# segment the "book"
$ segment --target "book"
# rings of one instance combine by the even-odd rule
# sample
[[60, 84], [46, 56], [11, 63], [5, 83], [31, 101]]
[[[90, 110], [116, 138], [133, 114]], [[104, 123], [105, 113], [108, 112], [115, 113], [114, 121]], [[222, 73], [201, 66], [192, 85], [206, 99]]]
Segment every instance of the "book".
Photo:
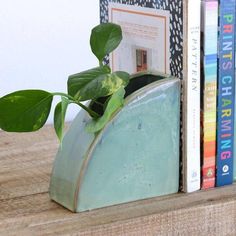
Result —
[[[234, 151], [234, 181], [236, 181], [236, 151]], [[236, 103], [235, 101], [235, 106], [234, 121], [234, 133], [236, 134]], [[235, 38], [235, 79], [236, 77], [236, 36]], [[234, 137], [234, 150], [236, 150], [236, 136], [235, 134]], [[235, 18], [235, 30], [236, 28], [236, 16]], [[236, 91], [236, 82], [235, 84], [235, 93]], [[236, 13], [236, 9], [235, 7], [235, 11]]]
[[124, 1], [112, 0], [100, 0], [100, 17], [102, 24], [109, 21], [121, 25], [123, 33], [123, 39], [119, 47], [110, 57], [109, 62], [113, 70], [125, 70], [131, 73], [143, 70], [156, 70], [160, 72], [167, 73], [182, 79], [182, 130], [181, 134], [182, 138], [181, 152], [183, 177], [182, 182], [183, 191], [188, 192], [192, 192], [200, 189], [200, 0], [181, 0], [177, 1], [165, 0], [158, 1], [154, 0], [147, 1], [143, 0]]
[[235, 45], [234, 47], [235, 39], [235, 0], [219, 0], [219, 36], [218, 69], [218, 85], [217, 130], [217, 153], [216, 186], [221, 186], [225, 185], [232, 184], [233, 180], [233, 158], [234, 152], [233, 148], [234, 142], [234, 115], [235, 93], [235, 54]]
[[215, 187], [216, 152], [216, 116], [217, 86], [217, 58], [218, 36], [218, 0], [213, 0], [211, 1], [202, 1], [201, 4], [202, 11], [201, 18], [201, 29], [202, 33], [201, 48], [201, 58], [202, 56], [201, 65], [201, 74], [202, 72], [201, 81], [201, 97], [202, 127], [201, 150], [202, 181], [201, 188], [204, 189]]

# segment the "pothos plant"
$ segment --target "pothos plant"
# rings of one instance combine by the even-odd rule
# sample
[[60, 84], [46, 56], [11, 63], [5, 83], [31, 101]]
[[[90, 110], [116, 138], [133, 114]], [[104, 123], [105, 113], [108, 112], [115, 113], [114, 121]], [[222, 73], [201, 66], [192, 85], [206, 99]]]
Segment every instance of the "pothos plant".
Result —
[[[86, 111], [92, 117], [91, 122], [87, 124], [86, 128], [88, 132], [97, 132], [103, 128], [109, 120], [112, 114], [123, 105], [125, 92], [124, 88], [129, 82], [130, 75], [123, 71], [112, 72], [109, 66], [103, 63], [105, 57], [118, 47], [122, 39], [122, 31], [120, 26], [112, 23], [107, 23], [99, 25], [92, 29], [90, 40], [90, 44], [92, 52], [97, 58], [100, 66], [69, 76], [67, 83], [67, 93], [57, 92], [51, 92], [40, 90], [23, 90], [14, 92], [0, 98], [0, 128], [5, 131], [12, 132], [27, 132], [36, 131], [43, 127], [46, 122], [50, 112], [53, 99], [56, 95], [61, 97], [61, 101], [56, 105], [54, 113], [54, 128], [59, 139], [62, 140], [66, 112], [69, 104], [76, 104]], [[102, 112], [98, 113], [89, 105], [84, 105], [82, 102], [89, 100], [96, 103], [102, 107]], [[103, 103], [98, 102], [100, 98], [103, 98]]]

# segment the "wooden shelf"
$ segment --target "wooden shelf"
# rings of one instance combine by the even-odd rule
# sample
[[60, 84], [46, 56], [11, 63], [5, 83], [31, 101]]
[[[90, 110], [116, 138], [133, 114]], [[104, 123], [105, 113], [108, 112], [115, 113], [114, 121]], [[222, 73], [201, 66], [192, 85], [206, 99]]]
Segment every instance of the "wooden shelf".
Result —
[[186, 235], [236, 235], [236, 185], [205, 191], [201, 191], [190, 194], [183, 194], [183, 193], [116, 206], [78, 214], [72, 213], [57, 204], [49, 199], [48, 191], [50, 174], [54, 157], [58, 147], [58, 143], [52, 127], [48, 126], [36, 133], [20, 134], [8, 133], [0, 132], [0, 235], [66, 235], [70, 234], [93, 235]]

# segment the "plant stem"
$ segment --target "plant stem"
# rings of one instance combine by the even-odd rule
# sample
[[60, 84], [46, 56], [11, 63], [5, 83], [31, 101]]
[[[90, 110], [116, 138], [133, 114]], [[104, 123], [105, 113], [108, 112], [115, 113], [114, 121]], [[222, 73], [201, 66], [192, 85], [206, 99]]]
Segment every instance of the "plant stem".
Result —
[[89, 108], [78, 101], [74, 101], [76, 100], [72, 101], [74, 103], [78, 105], [86, 111], [88, 112], [91, 117], [95, 118], [99, 118], [100, 116], [100, 115]]
[[92, 110], [86, 106], [84, 105], [80, 102], [74, 99], [75, 98], [65, 93], [57, 92], [51, 94], [57, 96], [62, 96], [68, 98], [71, 102], [76, 104], [78, 105], [86, 111], [87, 111], [92, 118], [99, 118], [100, 116], [100, 115]]
[[62, 96], [68, 98], [70, 100], [74, 101], [74, 98], [71, 96], [65, 93], [60, 92], [56, 92], [51, 94], [57, 96]]
[[104, 104], [99, 102], [95, 100], [92, 100], [93, 102], [103, 107], [104, 105]]
[[99, 61], [99, 66], [102, 67], [103, 67], [103, 62], [101, 61], [103, 60]]

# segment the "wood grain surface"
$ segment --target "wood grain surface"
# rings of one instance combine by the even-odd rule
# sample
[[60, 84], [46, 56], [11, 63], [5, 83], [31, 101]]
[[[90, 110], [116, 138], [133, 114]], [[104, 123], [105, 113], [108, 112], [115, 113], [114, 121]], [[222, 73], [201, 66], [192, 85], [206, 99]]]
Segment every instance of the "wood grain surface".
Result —
[[83, 213], [72, 213], [49, 199], [48, 191], [50, 175], [54, 158], [58, 147], [58, 143], [52, 127], [48, 126], [35, 133], [20, 134], [0, 132], [0, 235], [99, 235], [141, 235], [184, 235], [188, 236], [201, 235], [236, 235], [236, 185], [205, 191], [201, 191], [190, 194], [185, 194], [181, 193], [163, 197], [156, 198], [110, 207]]

